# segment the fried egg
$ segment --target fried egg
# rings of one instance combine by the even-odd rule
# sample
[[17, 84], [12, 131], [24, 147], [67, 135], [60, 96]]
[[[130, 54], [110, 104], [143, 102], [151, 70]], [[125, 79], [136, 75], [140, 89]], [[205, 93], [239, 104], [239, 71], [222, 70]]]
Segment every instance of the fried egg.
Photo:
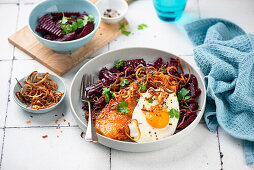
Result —
[[[156, 89], [150, 88], [146, 93], [142, 93], [137, 105], [134, 110], [132, 116], [132, 123], [128, 124], [130, 131], [130, 135], [136, 142], [140, 143], [156, 141], [174, 134], [178, 123], [179, 117], [179, 105], [177, 97], [175, 93], [165, 93], [165, 91], [161, 89]], [[163, 92], [164, 96], [161, 103], [161, 96], [153, 96], [149, 92], [150, 89], [156, 92]], [[169, 114], [173, 111], [171, 109], [178, 111], [178, 115]]]

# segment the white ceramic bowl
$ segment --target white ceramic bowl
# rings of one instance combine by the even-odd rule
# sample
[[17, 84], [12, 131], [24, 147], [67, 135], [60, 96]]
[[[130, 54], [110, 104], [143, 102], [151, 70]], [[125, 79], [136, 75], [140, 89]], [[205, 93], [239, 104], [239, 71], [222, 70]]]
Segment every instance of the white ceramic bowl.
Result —
[[[128, 9], [128, 5], [126, 1], [124, 0], [100, 0], [100, 1], [96, 3], [96, 5], [100, 13], [102, 21], [106, 22], [104, 23], [112, 24], [116, 23], [122, 20], [126, 13]], [[117, 10], [120, 15], [116, 17], [112, 18], [104, 17], [104, 13], [106, 10], [107, 9], [112, 9]]]
[[[148, 48], [125, 48], [105, 53], [98, 56], [86, 63], [76, 74], [72, 82], [70, 90], [70, 102], [71, 108], [73, 115], [79, 126], [83, 131], [86, 131], [87, 122], [83, 116], [82, 104], [80, 100], [80, 90], [81, 80], [84, 73], [88, 74], [92, 74], [98, 76], [99, 71], [102, 67], [106, 67], [111, 68], [114, 64], [114, 63], [120, 59], [125, 59], [123, 60], [142, 58], [146, 61], [154, 61], [161, 57], [165, 61], [169, 61], [171, 57], [176, 57], [176, 56], [167, 52], [159, 50]], [[118, 150], [134, 152], [143, 152], [157, 150], [170, 146], [181, 140], [193, 130], [197, 125], [202, 117], [205, 108], [206, 98], [206, 91], [204, 82], [199, 73], [195, 68], [188, 63], [189, 65], [192, 74], [196, 76], [198, 81], [198, 85], [202, 92], [197, 100], [199, 104], [199, 109], [202, 110], [197, 113], [198, 115], [194, 121], [187, 127], [183, 130], [173, 135], [158, 141], [146, 143], [139, 143], [123, 141], [119, 141], [108, 138], [98, 134], [99, 143], [104, 145]], [[187, 62], [182, 59], [181, 60], [183, 68], [186, 73], [188, 72], [185, 64], [187, 63]]]
[[[13, 96], [14, 100], [16, 103], [18, 105], [24, 110], [31, 113], [45, 113], [51, 111], [57, 107], [63, 100], [65, 96], [66, 92], [66, 87], [62, 79], [57, 76], [51, 74], [49, 78], [53, 80], [58, 86], [58, 88], [57, 90], [62, 92], [64, 93], [62, 97], [59, 102], [55, 105], [45, 109], [40, 109], [38, 110], [30, 108], [32, 107], [27, 107], [27, 105], [23, 103], [16, 97], [15, 93], [18, 91], [20, 91], [20, 88], [17, 82], [13, 89]], [[24, 86], [25, 82], [25, 78], [27, 78], [27, 76], [26, 76], [19, 80], [19, 81], [22, 86]]]

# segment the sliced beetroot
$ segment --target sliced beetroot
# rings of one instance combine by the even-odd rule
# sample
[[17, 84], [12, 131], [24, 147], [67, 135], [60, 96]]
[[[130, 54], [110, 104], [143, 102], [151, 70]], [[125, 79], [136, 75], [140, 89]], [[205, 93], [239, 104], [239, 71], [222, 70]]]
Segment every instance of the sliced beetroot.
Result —
[[103, 68], [99, 71], [98, 79], [99, 77], [100, 81], [104, 76], [103, 75], [106, 70], [109, 70], [105, 67]]
[[94, 22], [87, 22], [87, 23], [80, 34], [76, 36], [76, 40], [77, 39], [81, 38], [87, 35], [91, 32], [93, 31], [94, 27]]
[[183, 129], [185, 128], [193, 122], [197, 116], [196, 112], [195, 114], [194, 112], [190, 117], [186, 118], [188, 119], [186, 120], [180, 125], [178, 129], [182, 130]]
[[196, 88], [196, 97], [200, 96], [201, 92], [201, 89], [200, 88]]
[[40, 25], [38, 25], [35, 30], [37, 32], [43, 32], [43, 31]]
[[99, 79], [103, 79], [103, 78], [110, 81], [111, 82], [113, 82], [116, 77], [115, 75], [106, 68], [104, 68], [104, 69], [100, 71], [99, 75]]
[[103, 96], [101, 97], [100, 97], [98, 101], [96, 101], [93, 105], [93, 109], [97, 108], [98, 107], [102, 107], [106, 105], [105, 97]]
[[[173, 66], [177, 68], [178, 68], [178, 63], [177, 59], [173, 58], [170, 58], [170, 62], [166, 64], [168, 65], [165, 66], [169, 67]], [[176, 76], [177, 75], [177, 71], [174, 69], [170, 69], [169, 72], [171, 75], [175, 75]]]
[[48, 23], [44, 24], [41, 24], [41, 28], [42, 30], [47, 32], [53, 35], [58, 37], [62, 37], [63, 35], [60, 27], [59, 29], [57, 26], [50, 24], [46, 24]]
[[[135, 73], [135, 70], [134, 70], [138, 65], [143, 64], [141, 65], [146, 66], [146, 62], [142, 59], [136, 59], [132, 60], [128, 60], [124, 61], [123, 65], [123, 69], [125, 70], [128, 69], [128, 72], [127, 70], [127, 75], [129, 75]], [[131, 68], [129, 69], [127, 68]]]
[[76, 18], [79, 19], [83, 19], [85, 17], [83, 16], [88, 16], [88, 14], [84, 11], [81, 15]]
[[191, 111], [194, 111], [198, 109], [198, 103], [196, 102], [192, 102], [194, 103], [190, 103], [189, 108]]
[[49, 34], [45, 35], [42, 37], [48, 40], [56, 40], [56, 36]]
[[196, 90], [194, 85], [191, 81], [190, 86], [190, 91], [191, 97], [196, 97]]
[[191, 98], [187, 100], [187, 103], [190, 103], [188, 104], [196, 102], [196, 99], [195, 98]]
[[88, 87], [85, 89], [89, 97], [90, 96], [91, 97], [97, 94], [103, 87], [103, 83], [104, 82], [100, 81], [99, 82], [93, 85]]
[[115, 66], [109, 70], [111, 73], [120, 73], [120, 69], [119, 71]]
[[190, 81], [195, 85], [193, 86], [197, 87], [198, 83], [197, 79], [195, 75], [191, 74]]
[[62, 37], [63, 38], [58, 39], [58, 41], [69, 41], [74, 39], [76, 35], [76, 33], [74, 32], [67, 34]]
[[163, 64], [163, 59], [162, 58], [158, 58], [154, 63], [154, 67], [157, 68], [161, 68], [161, 67]]
[[63, 17], [63, 13], [64, 13], [64, 16], [67, 17], [75, 16], [79, 16], [81, 14], [79, 12], [52, 12], [51, 15], [55, 17]]
[[41, 24], [47, 24], [54, 25], [54, 22], [48, 14], [45, 15], [40, 18], [39, 18], [38, 22]]

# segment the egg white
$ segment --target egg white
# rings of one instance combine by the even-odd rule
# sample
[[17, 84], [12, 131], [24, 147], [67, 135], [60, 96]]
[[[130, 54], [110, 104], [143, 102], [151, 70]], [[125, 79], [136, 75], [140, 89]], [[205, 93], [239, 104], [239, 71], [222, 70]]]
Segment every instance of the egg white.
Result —
[[[142, 94], [137, 105], [134, 110], [132, 115], [132, 119], [136, 119], [138, 122], [138, 124], [141, 134], [140, 138], [138, 139], [139, 135], [136, 123], [132, 122], [128, 125], [130, 129], [130, 136], [133, 137], [136, 142], [140, 143], [156, 141], [174, 134], [175, 131], [178, 123], [179, 118], [169, 118], [169, 124], [165, 126], [167, 127], [161, 128], [155, 128], [150, 125], [146, 120], [146, 117], [142, 110], [143, 106], [144, 105], [146, 109], [148, 109], [152, 106], [154, 106], [158, 105], [158, 100], [156, 96], [152, 97], [153, 101], [154, 102], [150, 103], [144, 98], [148, 98], [152, 96], [151, 95], [148, 91], [146, 93], [142, 93]], [[165, 100], [162, 105], [168, 112], [173, 108], [180, 112], [177, 96], [173, 93], [168, 95], [168, 96]], [[161, 89], [155, 89], [155, 91], [164, 91]]]

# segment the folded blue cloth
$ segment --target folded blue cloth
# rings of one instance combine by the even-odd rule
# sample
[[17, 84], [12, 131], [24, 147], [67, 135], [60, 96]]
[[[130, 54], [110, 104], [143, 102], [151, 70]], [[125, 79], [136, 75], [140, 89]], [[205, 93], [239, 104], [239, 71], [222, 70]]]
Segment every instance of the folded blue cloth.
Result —
[[244, 150], [246, 162], [249, 165], [254, 163], [254, 35], [245, 33], [241, 28], [233, 23], [226, 20], [215, 18], [208, 19], [204, 19], [185, 25], [185, 28], [189, 37], [195, 45], [194, 52], [195, 61], [205, 76], [205, 80], [207, 87], [207, 103], [204, 117], [207, 125], [210, 131], [214, 131], [217, 129], [218, 125], [233, 137], [244, 140]]

